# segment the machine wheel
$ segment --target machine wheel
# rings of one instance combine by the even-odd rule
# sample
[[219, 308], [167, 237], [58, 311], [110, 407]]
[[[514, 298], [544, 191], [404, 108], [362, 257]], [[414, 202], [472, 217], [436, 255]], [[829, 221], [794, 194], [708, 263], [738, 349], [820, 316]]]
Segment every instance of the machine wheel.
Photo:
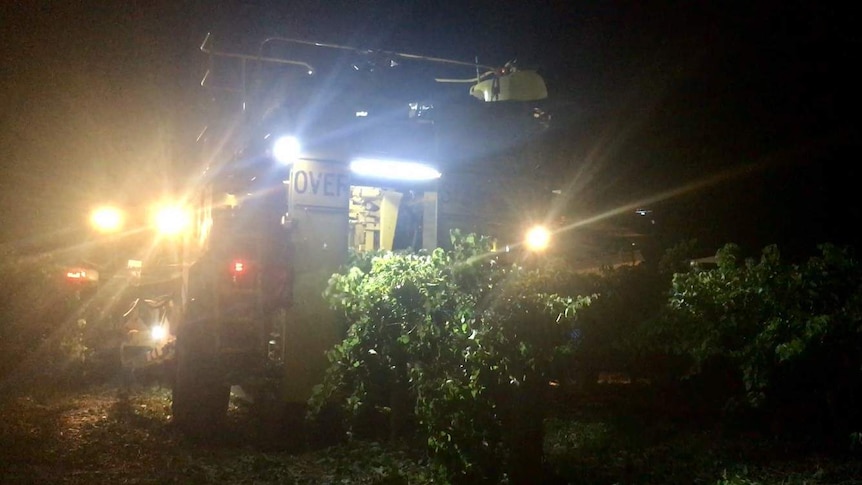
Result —
[[173, 421], [178, 428], [192, 436], [212, 436], [224, 425], [230, 397], [230, 388], [225, 381], [224, 373], [216, 354], [212, 350], [205, 337], [199, 330], [186, 328], [177, 335], [176, 373], [172, 393], [172, 405]]

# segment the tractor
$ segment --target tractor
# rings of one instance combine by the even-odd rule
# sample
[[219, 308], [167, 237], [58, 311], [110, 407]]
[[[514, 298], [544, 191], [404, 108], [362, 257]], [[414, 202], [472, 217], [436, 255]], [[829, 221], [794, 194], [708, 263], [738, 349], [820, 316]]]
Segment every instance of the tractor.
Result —
[[[555, 180], [541, 175], [538, 145], [551, 119], [543, 104], [548, 92], [541, 74], [510, 62], [501, 67], [397, 52], [278, 37], [263, 39], [255, 53], [219, 48], [209, 34], [199, 48], [209, 63], [201, 84], [211, 102], [208, 122], [198, 138], [201, 160], [182, 199], [181, 229], [171, 243], [173, 257], [154, 264], [171, 269], [163, 272], [146, 261], [130, 261], [129, 275], [161, 274], [158, 285], [139, 284], [140, 291], [127, 316], [149, 315], [150, 334], [139, 328], [138, 337], [155, 336], [151, 344], [134, 345], [138, 357], [173, 360], [173, 421], [184, 430], [198, 432], [216, 429], [226, 416], [232, 387], [271, 413], [299, 415], [327, 367], [326, 351], [343, 338], [346, 328], [321, 297], [330, 276], [346, 263], [351, 252], [417, 250], [446, 246], [451, 228], [494, 236], [502, 252], [521, 245], [524, 232], [546, 215]], [[172, 351], [159, 353], [158, 347], [168, 344]]]

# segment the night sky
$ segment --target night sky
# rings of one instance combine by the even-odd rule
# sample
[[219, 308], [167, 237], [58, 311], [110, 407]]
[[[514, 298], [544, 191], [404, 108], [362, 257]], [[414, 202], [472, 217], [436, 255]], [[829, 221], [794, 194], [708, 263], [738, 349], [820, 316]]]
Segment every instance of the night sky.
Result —
[[202, 126], [200, 81], [207, 60], [197, 49], [207, 31], [226, 44], [251, 50], [265, 36], [278, 35], [468, 60], [498, 65], [515, 58], [522, 67], [536, 67], [548, 80], [558, 154], [552, 165], [563, 172], [566, 186], [578, 191], [569, 203], [578, 218], [641, 202], [654, 209], [658, 223], [677, 238], [698, 237], [708, 247], [735, 241], [751, 252], [773, 242], [788, 252], [811, 253], [816, 242], [859, 243], [854, 226], [862, 219], [856, 198], [860, 136], [858, 117], [860, 78], [855, 72], [861, 46], [857, 15], [822, 2], [747, 2], [738, 4], [693, 2], [465, 1], [248, 1], [4, 2], [0, 9], [0, 202], [4, 211], [0, 242], [24, 248], [71, 242], [85, 221], [86, 209], [106, 196], [130, 205], [152, 194], [176, 190], [188, 165], [189, 145]]

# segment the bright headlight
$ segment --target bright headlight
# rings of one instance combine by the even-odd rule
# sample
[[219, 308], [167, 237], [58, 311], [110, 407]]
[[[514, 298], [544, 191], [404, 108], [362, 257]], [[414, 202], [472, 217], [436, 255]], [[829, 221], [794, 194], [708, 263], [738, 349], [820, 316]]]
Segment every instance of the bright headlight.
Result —
[[536, 225], [527, 231], [525, 239], [525, 243], [528, 249], [532, 251], [542, 251], [546, 249], [550, 243], [551, 237], [550, 231], [545, 227]]
[[301, 145], [298, 139], [293, 136], [283, 136], [277, 139], [276, 139], [272, 147], [272, 154], [276, 161], [285, 164], [292, 164], [298, 159], [301, 153]]
[[160, 325], [153, 325], [150, 330], [150, 336], [153, 341], [160, 341], [164, 339], [167, 335], [167, 331], [165, 327]]
[[154, 222], [159, 233], [167, 236], [179, 234], [190, 225], [191, 217], [188, 211], [183, 208], [175, 206], [163, 206], [156, 211]]
[[91, 223], [96, 230], [107, 233], [119, 231], [123, 224], [123, 212], [114, 207], [107, 207], [101, 207], [93, 211], [91, 215]]
[[361, 175], [396, 180], [413, 180], [417, 181], [438, 179], [442, 174], [433, 167], [417, 162], [393, 160], [371, 159], [358, 159], [351, 162], [350, 168], [354, 172]]

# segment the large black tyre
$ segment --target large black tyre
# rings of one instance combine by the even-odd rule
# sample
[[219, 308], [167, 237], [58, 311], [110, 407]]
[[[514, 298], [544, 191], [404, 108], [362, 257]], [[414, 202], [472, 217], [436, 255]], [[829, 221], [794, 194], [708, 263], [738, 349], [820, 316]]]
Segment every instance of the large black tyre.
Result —
[[181, 330], [177, 336], [176, 373], [172, 393], [172, 421], [181, 430], [191, 436], [208, 437], [217, 433], [223, 426], [226, 418], [230, 395], [230, 386], [226, 383], [224, 370], [211, 344], [203, 333], [194, 328], [186, 328]]

